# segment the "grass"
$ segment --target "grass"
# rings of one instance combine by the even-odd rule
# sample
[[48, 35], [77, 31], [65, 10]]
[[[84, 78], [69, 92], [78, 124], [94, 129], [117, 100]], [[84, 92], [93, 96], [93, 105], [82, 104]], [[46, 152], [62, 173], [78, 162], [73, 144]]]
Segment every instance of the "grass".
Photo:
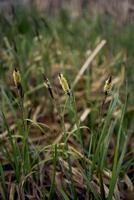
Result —
[[[1, 14], [0, 19], [0, 87], [1, 91], [0, 118], [0, 137], [1, 141], [0, 162], [0, 199], [72, 199], [97, 199], [117, 200], [122, 196], [126, 197], [133, 194], [133, 189], [134, 183], [133, 174], [133, 146], [132, 142], [133, 136], [133, 119], [134, 115], [132, 85], [133, 81], [133, 47], [132, 43], [133, 39], [133, 25], [120, 26], [109, 16], [98, 16], [91, 19], [86, 13], [82, 18], [73, 19], [64, 11], [54, 18], [35, 11], [14, 10], [12, 21]], [[92, 53], [92, 51], [105, 39], [107, 43], [97, 54], [76, 83], [76, 77], [84, 63]], [[15, 87], [12, 74], [15, 68], [19, 70], [21, 78], [20, 82], [24, 95], [19, 91], [20, 87]], [[112, 83], [113, 85], [111, 93], [105, 97], [103, 87], [110, 73], [112, 76]], [[63, 87], [62, 83], [59, 83], [58, 76], [62, 72], [68, 86]]]

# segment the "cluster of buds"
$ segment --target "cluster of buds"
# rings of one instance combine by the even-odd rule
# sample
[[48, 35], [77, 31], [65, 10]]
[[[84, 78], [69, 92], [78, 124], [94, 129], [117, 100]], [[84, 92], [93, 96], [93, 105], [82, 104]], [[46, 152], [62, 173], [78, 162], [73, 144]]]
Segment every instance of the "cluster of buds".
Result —
[[15, 68], [13, 72], [13, 77], [14, 83], [16, 87], [21, 98], [25, 97], [24, 96], [23, 87], [22, 89], [21, 80], [21, 76], [19, 71]]

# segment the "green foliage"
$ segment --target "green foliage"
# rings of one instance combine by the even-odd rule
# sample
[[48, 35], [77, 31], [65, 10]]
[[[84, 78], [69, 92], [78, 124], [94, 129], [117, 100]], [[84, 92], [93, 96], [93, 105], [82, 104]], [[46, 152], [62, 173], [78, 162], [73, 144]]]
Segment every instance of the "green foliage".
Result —
[[[132, 25], [120, 26], [109, 16], [98, 16], [92, 19], [86, 14], [80, 18], [72, 19], [64, 10], [56, 17], [49, 17], [37, 12], [36, 10], [30, 11], [18, 9], [14, 11], [12, 20], [0, 14], [0, 56], [0, 88], [1, 92], [0, 113], [0, 127], [1, 133], [5, 140], [1, 136], [1, 152], [2, 160], [0, 164], [0, 198], [4, 199], [8, 199], [10, 195], [16, 195], [33, 196], [38, 199], [56, 199], [55, 196], [66, 200], [83, 198], [92, 199], [106, 199], [111, 200], [116, 193], [115, 189], [121, 174], [127, 174], [134, 161], [131, 157], [125, 161], [124, 157], [127, 156], [127, 146], [130, 136], [134, 113], [133, 105], [131, 108], [133, 94], [131, 92], [133, 77], [133, 61], [134, 47], [132, 42], [134, 38], [133, 29]], [[107, 47], [97, 57], [94, 61], [93, 66], [83, 77], [84, 81], [75, 88], [71, 90], [70, 96], [61, 92], [53, 77], [57, 77], [57, 72], [63, 72], [68, 78], [70, 85], [74, 80], [75, 76], [87, 57], [88, 51], [93, 50], [96, 45], [102, 40], [100, 39], [107, 39]], [[127, 92], [124, 89], [124, 83], [119, 91], [116, 83], [105, 109], [101, 109], [103, 99], [100, 89], [95, 91], [97, 94], [93, 100], [92, 83], [99, 78], [97, 71], [101, 71], [101, 67], [110, 73], [112, 72], [116, 77], [120, 76], [120, 72], [124, 63], [126, 64], [125, 71], [125, 75], [128, 80]], [[22, 87], [24, 91], [24, 98], [20, 98], [17, 92], [17, 88], [13, 87], [12, 73], [15, 67], [20, 70]], [[42, 76], [44, 72], [52, 84], [52, 89], [57, 95], [56, 99], [51, 99], [46, 93]], [[5, 163], [9, 164], [13, 172], [13, 176], [12, 181], [14, 189], [6, 191], [8, 179], [4, 167]], [[107, 162], [110, 142], [115, 137], [114, 154], [111, 166]], [[36, 135], [39, 131], [45, 138], [44, 144], [39, 141], [33, 142], [31, 134], [33, 131]], [[80, 118], [83, 109], [91, 108], [86, 122], [82, 122]], [[75, 96], [79, 86], [82, 94], [80, 97], [81, 103]], [[53, 128], [54, 123], [60, 135], [55, 139]], [[78, 198], [81, 193], [85, 194], [86, 196]], [[31, 118], [30, 108], [34, 110]], [[105, 176], [107, 177], [109, 183], [105, 183]], [[52, 141], [48, 140], [51, 135]], [[95, 69], [97, 74], [93, 75]], [[60, 177], [63, 182], [61, 186]], [[11, 124], [9, 116], [11, 116]], [[128, 92], [130, 95], [128, 99]]]

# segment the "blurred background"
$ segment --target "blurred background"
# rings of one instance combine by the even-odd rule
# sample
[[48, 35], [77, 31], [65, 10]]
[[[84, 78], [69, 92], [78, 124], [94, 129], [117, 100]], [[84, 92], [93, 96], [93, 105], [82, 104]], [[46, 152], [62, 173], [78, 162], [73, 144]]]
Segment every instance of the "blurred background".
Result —
[[64, 9], [68, 10], [73, 17], [80, 16], [81, 16], [84, 10], [86, 9], [90, 15], [94, 13], [98, 14], [101, 13], [106, 13], [111, 15], [115, 18], [121, 23], [126, 21], [127, 19], [130, 21], [132, 21], [134, 17], [134, 1], [132, 0], [109, 0], [111, 1], [103, 0], [67, 0], [69, 1], [63, 0], [0, 0], [0, 6], [1, 10], [5, 11], [5, 9], [9, 11], [11, 5], [18, 6], [22, 5], [26, 7], [32, 7], [33, 5], [37, 7], [38, 9], [46, 11], [50, 13], [51, 14], [57, 13], [60, 9]]
[[[69, 197], [64, 199], [70, 199], [74, 200], [72, 190], [74, 181], [79, 200], [92, 199], [96, 194], [103, 199], [103, 189], [101, 196], [98, 191], [104, 183], [101, 179], [101, 170], [109, 169], [112, 172], [114, 160], [116, 165], [115, 152], [116, 148], [119, 160], [119, 165], [115, 171], [116, 178], [112, 174], [112, 179], [115, 181], [119, 174], [121, 175], [117, 185], [118, 187], [117, 193], [115, 200], [134, 200], [134, 195], [133, 191], [134, 181], [134, 95], [133, 89], [134, 83], [134, 22], [134, 0], [0, 0], [0, 97], [1, 103], [0, 112], [0, 132], [1, 146], [6, 149], [3, 155], [0, 151], [0, 160], [2, 164], [0, 167], [0, 199], [20, 199], [19, 196], [27, 197], [22, 199], [51, 199], [61, 200], [61, 196]], [[69, 159], [69, 170], [72, 166], [73, 175], [68, 170], [65, 157], [68, 153], [63, 156], [57, 144], [64, 143], [68, 143], [77, 155], [71, 152], [71, 163]], [[13, 73], [18, 69], [21, 77], [21, 88], [24, 92], [24, 96], [19, 96], [13, 80]], [[59, 80], [59, 73], [63, 73], [72, 90], [68, 91], [63, 91]], [[104, 85], [109, 76], [113, 85], [111, 94], [105, 97]], [[95, 180], [92, 186], [96, 185], [95, 190], [89, 187], [95, 171], [101, 182]], [[110, 192], [113, 196], [113, 191], [109, 187], [111, 179], [110, 176], [104, 182]], [[27, 140], [21, 141], [21, 135], [23, 136], [25, 132], [29, 142]], [[13, 136], [10, 143], [8, 135], [10, 129]], [[92, 170], [92, 162], [97, 164], [96, 170]], [[67, 141], [63, 136], [66, 131], [69, 135]], [[26, 159], [24, 150], [22, 157], [22, 147], [26, 148]], [[41, 161], [45, 162], [35, 171]], [[103, 136], [103, 129], [105, 134], [105, 141], [102, 140]], [[44, 147], [50, 148], [46, 154]], [[54, 92], [54, 97], [50, 92], [50, 88]], [[101, 163], [102, 154], [105, 162]], [[55, 182], [51, 179], [54, 173]], [[10, 151], [12, 144], [14, 151]], [[72, 176], [72, 183], [68, 182]], [[79, 122], [81, 127], [76, 128]], [[100, 172], [98, 166], [102, 166]], [[5, 184], [1, 188], [1, 182]], [[57, 198], [51, 198], [53, 194]], [[67, 96], [68, 93], [75, 94]], [[126, 180], [121, 178], [127, 176]], [[66, 189], [64, 193], [62, 186]], [[27, 127], [24, 126], [27, 120]], [[57, 159], [56, 150], [59, 156]], [[10, 152], [6, 156], [5, 152]], [[114, 189], [115, 182], [112, 183]], [[8, 198], [11, 194], [13, 198]], [[111, 105], [112, 109], [107, 108]], [[52, 160], [48, 161], [51, 156]], [[88, 159], [83, 162], [84, 158]], [[127, 104], [127, 108], [123, 105]], [[25, 116], [22, 116], [24, 111]]]

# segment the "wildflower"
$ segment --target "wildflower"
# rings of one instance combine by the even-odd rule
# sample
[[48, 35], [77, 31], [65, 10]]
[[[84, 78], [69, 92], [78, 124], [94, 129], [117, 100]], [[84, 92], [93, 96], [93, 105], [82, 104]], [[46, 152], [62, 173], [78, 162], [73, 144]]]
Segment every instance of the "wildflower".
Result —
[[70, 88], [68, 83], [66, 79], [63, 75], [63, 74], [60, 73], [58, 77], [60, 84], [61, 85], [63, 90], [66, 94], [70, 95]]
[[23, 90], [21, 83], [21, 79], [20, 72], [15, 68], [13, 72], [13, 77], [14, 83], [18, 90], [18, 92], [21, 98], [23, 98], [24, 95]]
[[44, 75], [44, 82], [45, 80], [44, 84], [46, 88], [47, 88], [49, 92], [51, 97], [52, 97], [53, 100], [54, 98], [53, 92], [51, 86], [51, 85], [47, 77]]
[[112, 86], [112, 77], [110, 75], [109, 77], [106, 81], [104, 87], [104, 92], [106, 96], [111, 92]]

